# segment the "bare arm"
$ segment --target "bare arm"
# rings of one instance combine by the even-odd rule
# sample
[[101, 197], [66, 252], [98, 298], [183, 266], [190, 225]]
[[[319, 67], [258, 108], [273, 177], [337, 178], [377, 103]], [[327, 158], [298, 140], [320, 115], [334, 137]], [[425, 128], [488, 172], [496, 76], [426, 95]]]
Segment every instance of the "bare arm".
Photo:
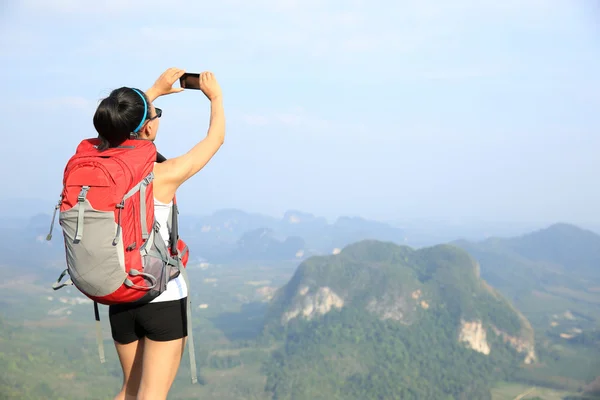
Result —
[[173, 84], [183, 75], [185, 71], [181, 69], [175, 68], [169, 68], [156, 80], [152, 87], [145, 91], [146, 96], [151, 104], [159, 97], [170, 94], [182, 92], [184, 89], [180, 87], [179, 88], [173, 87]]
[[210, 73], [201, 73], [201, 89], [211, 101], [211, 110], [209, 128], [206, 137], [199, 142], [186, 153], [178, 157], [167, 160], [162, 163], [156, 164], [154, 169], [155, 175], [155, 195], [159, 201], [169, 202], [181, 184], [196, 174], [208, 163], [224, 142], [225, 132], [225, 118], [221, 90], [214, 76]]
[[225, 119], [223, 106], [221, 97], [211, 101], [211, 111], [209, 128], [206, 137], [199, 142], [186, 153], [178, 157], [167, 160], [155, 166], [155, 174], [163, 186], [168, 186], [170, 190], [174, 193], [181, 184], [200, 171], [216, 153], [224, 142], [225, 132]]

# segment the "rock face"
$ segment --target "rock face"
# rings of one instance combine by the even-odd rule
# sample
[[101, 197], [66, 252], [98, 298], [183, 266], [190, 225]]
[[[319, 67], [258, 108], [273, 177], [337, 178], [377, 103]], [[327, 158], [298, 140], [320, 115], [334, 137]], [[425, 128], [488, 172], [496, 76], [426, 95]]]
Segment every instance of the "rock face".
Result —
[[[482, 321], [466, 321], [462, 320], [458, 340], [465, 343], [468, 347], [483, 354], [488, 355], [492, 351], [487, 339], [487, 331], [484, 327]], [[510, 335], [502, 331], [493, 325], [490, 325], [490, 329], [498, 336], [502, 338], [504, 343], [508, 344], [519, 353], [525, 353], [523, 362], [526, 364], [531, 364], [536, 361], [535, 345], [526, 339]]]
[[504, 343], [507, 343], [516, 350], [520, 353], [525, 353], [524, 364], [531, 364], [537, 361], [537, 357], [535, 351], [535, 346], [533, 341], [520, 337], [512, 336], [500, 330], [496, 326], [491, 326], [495, 333], [503, 339]]
[[309, 293], [310, 289], [307, 285], [300, 288], [298, 295], [301, 299], [296, 303], [296, 307], [286, 312], [282, 315], [281, 322], [285, 324], [296, 317], [301, 316], [309, 320], [313, 318], [316, 315], [324, 315], [334, 308], [341, 309], [344, 305], [344, 300], [328, 287], [320, 287], [313, 293]]
[[273, 296], [276, 291], [276, 289], [272, 287], [266, 286], [264, 286], [257, 289], [256, 290], [257, 295], [260, 296], [262, 302], [266, 302], [270, 301], [273, 297]]
[[487, 334], [481, 321], [473, 321], [469, 322], [462, 320], [459, 336], [459, 341], [464, 342], [472, 349], [486, 355], [489, 355], [491, 350], [487, 340]]

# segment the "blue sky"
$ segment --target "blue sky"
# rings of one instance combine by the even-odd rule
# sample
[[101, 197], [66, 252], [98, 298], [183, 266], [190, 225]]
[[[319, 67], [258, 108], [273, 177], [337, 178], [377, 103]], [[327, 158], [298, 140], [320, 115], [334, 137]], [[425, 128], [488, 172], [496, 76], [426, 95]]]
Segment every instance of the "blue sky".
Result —
[[[426, 1], [307, 0], [131, 1], [21, 0], [0, 5], [0, 45], [4, 79], [1, 102], [3, 196], [19, 196], [54, 201], [60, 193], [63, 166], [81, 139], [96, 136], [91, 119], [98, 101], [113, 88], [125, 85], [146, 89], [164, 69], [174, 66], [193, 72], [213, 70], [223, 86], [227, 120], [226, 143], [206, 169], [180, 189], [179, 200], [185, 213], [205, 214], [227, 206], [279, 216], [286, 209], [298, 209], [333, 218], [341, 214], [383, 219], [439, 218], [456, 221], [462, 220], [600, 223], [600, 111], [600, 9], [590, 1]], [[164, 110], [157, 146], [167, 157], [182, 154], [206, 135], [209, 105], [201, 93], [192, 91], [161, 98], [155, 103]]]

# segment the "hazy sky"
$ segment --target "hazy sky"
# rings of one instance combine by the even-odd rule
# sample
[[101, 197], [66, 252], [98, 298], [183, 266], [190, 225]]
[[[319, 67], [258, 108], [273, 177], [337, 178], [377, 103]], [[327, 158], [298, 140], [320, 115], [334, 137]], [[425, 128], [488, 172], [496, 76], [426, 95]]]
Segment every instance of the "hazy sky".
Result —
[[[96, 136], [91, 119], [98, 101], [114, 88], [125, 85], [147, 89], [164, 69], [174, 66], [193, 72], [212, 69], [223, 86], [227, 120], [227, 141], [208, 167], [179, 191], [182, 212], [204, 214], [226, 206], [276, 215], [292, 208], [332, 217], [347, 214], [383, 219], [431, 218], [600, 223], [600, 10], [590, 1], [567, 0], [493, 1], [289, 0], [145, 1], [18, 0], [0, 4], [0, 55], [2, 62], [1, 118], [3, 195], [55, 200], [60, 192], [63, 167], [81, 139]], [[204, 137], [208, 124], [208, 102], [200, 92], [191, 91], [158, 99], [157, 105], [164, 109], [157, 146], [167, 157], [178, 156]]]

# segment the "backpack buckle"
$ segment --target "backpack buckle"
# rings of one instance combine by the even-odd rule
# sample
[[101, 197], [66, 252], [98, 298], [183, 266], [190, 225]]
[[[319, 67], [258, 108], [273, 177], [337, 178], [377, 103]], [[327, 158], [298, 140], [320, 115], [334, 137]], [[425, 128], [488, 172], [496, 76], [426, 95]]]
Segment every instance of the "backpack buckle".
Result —
[[83, 186], [78, 196], [78, 201], [79, 203], [83, 203], [85, 200], [88, 192], [90, 188], [90, 186]]
[[154, 173], [152, 172], [142, 180], [142, 185], [147, 186], [151, 183], [154, 178]]

